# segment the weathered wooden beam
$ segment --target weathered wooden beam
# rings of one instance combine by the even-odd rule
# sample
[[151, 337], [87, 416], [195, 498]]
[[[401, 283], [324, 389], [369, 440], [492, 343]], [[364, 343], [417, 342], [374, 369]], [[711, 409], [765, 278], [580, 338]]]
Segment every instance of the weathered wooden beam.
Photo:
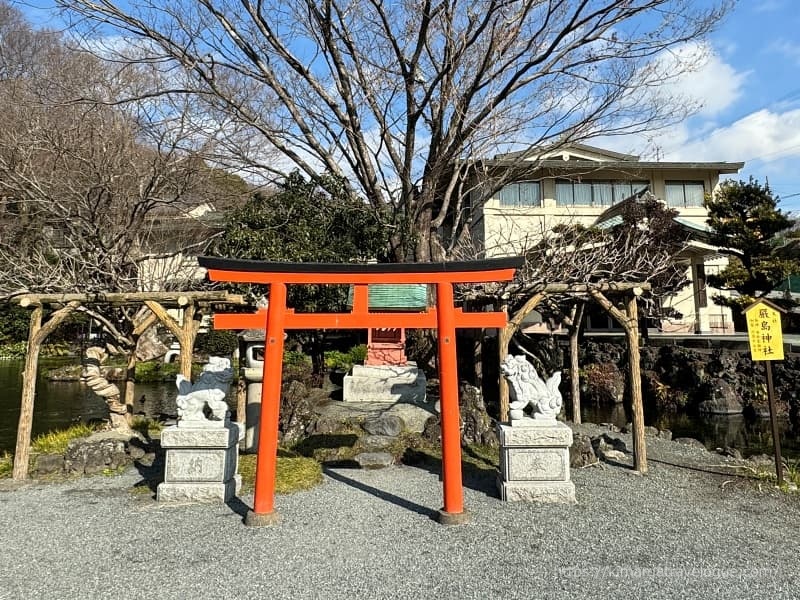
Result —
[[137, 305], [149, 300], [157, 302], [163, 305], [186, 306], [191, 302], [200, 303], [213, 303], [246, 305], [243, 295], [229, 293], [224, 291], [181, 291], [179, 292], [118, 292], [96, 293], [66, 293], [62, 294], [54, 293], [43, 294], [31, 293], [13, 297], [10, 301], [24, 307], [41, 305], [66, 304], [73, 302], [100, 304]]

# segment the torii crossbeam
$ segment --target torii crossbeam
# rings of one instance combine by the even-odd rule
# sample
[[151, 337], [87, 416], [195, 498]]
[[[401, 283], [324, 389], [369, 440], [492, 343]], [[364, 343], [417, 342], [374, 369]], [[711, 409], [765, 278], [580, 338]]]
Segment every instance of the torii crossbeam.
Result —
[[[364, 329], [378, 327], [436, 329], [438, 333], [442, 451], [443, 507], [438, 514], [443, 525], [467, 522], [463, 499], [455, 329], [460, 328], [503, 328], [507, 318], [504, 312], [468, 313], [454, 306], [453, 284], [511, 280], [523, 261], [520, 257], [464, 262], [439, 263], [367, 264], [309, 263], [280, 263], [199, 256], [199, 264], [207, 269], [211, 281], [269, 284], [270, 288], [268, 309], [252, 314], [214, 314], [214, 329], [266, 329], [266, 337], [254, 504], [244, 522], [249, 525], [267, 525], [276, 522], [274, 504], [284, 331], [288, 329]], [[286, 307], [286, 292], [288, 284], [352, 284], [354, 288], [352, 312], [347, 313], [297, 313]], [[436, 306], [420, 313], [370, 312], [368, 305], [368, 284], [405, 284], [432, 284], [436, 286]]]

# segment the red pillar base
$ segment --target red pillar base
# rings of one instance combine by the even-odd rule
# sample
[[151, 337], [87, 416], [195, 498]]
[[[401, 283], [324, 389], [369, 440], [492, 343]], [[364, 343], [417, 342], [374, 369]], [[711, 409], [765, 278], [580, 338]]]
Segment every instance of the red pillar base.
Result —
[[438, 520], [440, 524], [448, 526], [453, 525], [462, 525], [470, 522], [471, 518], [469, 514], [465, 511], [458, 513], [454, 513], [448, 512], [443, 509], [438, 510]]
[[252, 527], [261, 527], [274, 525], [278, 523], [278, 515], [276, 511], [272, 511], [267, 513], [255, 513], [253, 510], [248, 511], [244, 520], [244, 525]]

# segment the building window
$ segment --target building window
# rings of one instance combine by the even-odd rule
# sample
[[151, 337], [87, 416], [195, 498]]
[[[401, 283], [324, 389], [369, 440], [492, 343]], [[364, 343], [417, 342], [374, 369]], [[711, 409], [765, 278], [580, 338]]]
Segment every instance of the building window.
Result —
[[531, 181], [529, 182], [520, 182], [506, 185], [499, 192], [500, 206], [517, 207], [537, 207], [541, 206], [541, 190], [539, 182]]
[[626, 199], [648, 187], [648, 181], [606, 181], [596, 180], [577, 182], [566, 180], [556, 180], [556, 206], [595, 206], [600, 207], [612, 205]]
[[665, 199], [668, 206], [676, 208], [695, 207], [704, 207], [705, 188], [702, 181], [665, 181]]

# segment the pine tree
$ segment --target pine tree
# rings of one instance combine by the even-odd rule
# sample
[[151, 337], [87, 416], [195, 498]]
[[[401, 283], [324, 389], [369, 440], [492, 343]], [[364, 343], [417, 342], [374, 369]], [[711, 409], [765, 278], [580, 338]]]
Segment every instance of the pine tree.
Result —
[[712, 242], [730, 257], [729, 264], [718, 274], [708, 276], [708, 284], [719, 289], [739, 292], [738, 298], [718, 296], [713, 299], [719, 304], [739, 309], [749, 304], [755, 299], [767, 295], [783, 282], [791, 273], [800, 273], [800, 261], [779, 251], [782, 234], [792, 227], [793, 221], [778, 208], [778, 199], [773, 196], [768, 184], [762, 185], [751, 177], [748, 182], [724, 181], [715, 195], [706, 199], [706, 206], [709, 212], [708, 223], [713, 230]]

